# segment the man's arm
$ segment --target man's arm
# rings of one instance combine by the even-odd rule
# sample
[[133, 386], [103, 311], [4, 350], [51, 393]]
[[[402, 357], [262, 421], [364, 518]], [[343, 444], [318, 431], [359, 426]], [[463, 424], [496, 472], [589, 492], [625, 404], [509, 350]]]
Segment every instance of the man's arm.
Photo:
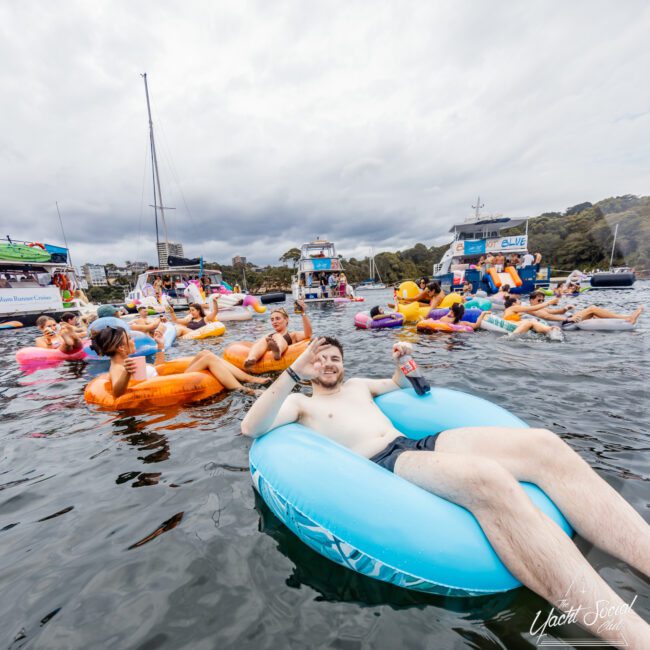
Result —
[[412, 354], [412, 344], [405, 342], [394, 343], [392, 355], [396, 365], [395, 371], [390, 379], [363, 379], [372, 395], [374, 397], [400, 389], [409, 388], [409, 383], [400, 368], [400, 360], [403, 356]]

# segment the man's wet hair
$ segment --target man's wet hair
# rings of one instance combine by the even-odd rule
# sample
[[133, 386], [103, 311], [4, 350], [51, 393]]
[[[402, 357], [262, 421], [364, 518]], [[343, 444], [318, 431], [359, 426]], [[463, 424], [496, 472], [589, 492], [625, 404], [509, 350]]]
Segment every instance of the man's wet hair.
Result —
[[70, 322], [74, 320], [77, 316], [77, 314], [75, 313], [65, 312], [61, 317], [61, 322]]
[[501, 288], [502, 291], [504, 292], [508, 292], [511, 290], [511, 286], [508, 284], [504, 284]]
[[344, 357], [343, 346], [339, 340], [333, 337], [327, 336], [322, 337], [323, 341], [323, 345], [327, 345], [335, 347], [339, 350], [342, 360]]
[[427, 285], [427, 287], [430, 291], [434, 291], [435, 293], [439, 293], [441, 289], [439, 282], [435, 281], [433, 281]]
[[54, 318], [51, 316], [46, 315], [42, 315], [37, 318], [35, 323], [38, 328], [42, 328], [46, 323], [50, 321], [54, 321], [56, 322]]
[[545, 298], [545, 296], [542, 292], [538, 291], [534, 291], [529, 294], [529, 298], [530, 300], [534, 300], [540, 298]]

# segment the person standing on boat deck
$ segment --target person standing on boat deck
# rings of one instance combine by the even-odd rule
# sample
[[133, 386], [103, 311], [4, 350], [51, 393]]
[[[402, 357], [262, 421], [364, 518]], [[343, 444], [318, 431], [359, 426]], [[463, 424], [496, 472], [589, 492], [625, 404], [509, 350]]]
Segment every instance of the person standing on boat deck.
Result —
[[328, 298], [328, 288], [327, 279], [323, 273], [319, 273], [319, 282], [321, 294], [321, 297], [326, 298]]
[[347, 278], [344, 272], [339, 273], [339, 293], [340, 297], [345, 297], [348, 292], [347, 282]]
[[487, 271], [494, 266], [494, 256], [492, 253], [488, 253], [485, 259], [485, 270]]
[[524, 256], [521, 262], [520, 268], [524, 268], [535, 265], [534, 264], [535, 257], [531, 254], [532, 253], [527, 252]]
[[270, 315], [270, 319], [274, 332], [256, 341], [250, 349], [247, 358], [244, 363], [244, 369], [250, 369], [268, 351], [272, 352], [275, 359], [279, 360], [287, 350], [289, 345], [311, 338], [312, 334], [312, 326], [307, 314], [304, 300], [297, 300], [296, 304], [301, 310], [303, 331], [288, 332], [289, 316], [284, 308], [275, 308]]
[[504, 253], [500, 252], [495, 256], [494, 261], [494, 266], [497, 273], [499, 273], [503, 272], [505, 263], [505, 258]]
[[328, 280], [328, 284], [331, 295], [334, 296], [336, 291], [337, 293], [338, 291], [338, 285], [339, 283], [336, 274], [332, 273], [329, 276]]
[[[255, 402], [242, 421], [241, 432], [248, 437], [259, 438], [278, 426], [298, 422], [425, 490], [471, 511], [500, 559], [517, 579], [561, 611], [574, 611], [577, 624], [613, 644], [624, 638], [632, 649], [650, 649], [650, 628], [616, 593], [590, 565], [569, 536], [534, 506], [518, 481], [533, 482], [550, 497], [580, 536], [650, 577], [650, 527], [636, 511], [556, 434], [544, 428], [517, 428], [484, 426], [450, 429], [417, 441], [405, 437], [378, 408], [373, 398], [409, 386], [398, 365], [403, 357], [412, 353], [412, 345], [402, 342], [393, 344], [392, 351], [397, 368], [390, 379], [352, 378], [344, 382], [343, 348], [337, 340], [329, 337], [315, 339], [303, 354]], [[297, 381], [312, 381], [312, 397], [293, 391]], [[599, 603], [608, 604], [600, 617], [592, 616]]]
[[534, 257], [534, 264], [536, 268], [536, 271], [539, 272], [541, 264], [542, 259], [542, 255], [541, 252], [537, 252]]

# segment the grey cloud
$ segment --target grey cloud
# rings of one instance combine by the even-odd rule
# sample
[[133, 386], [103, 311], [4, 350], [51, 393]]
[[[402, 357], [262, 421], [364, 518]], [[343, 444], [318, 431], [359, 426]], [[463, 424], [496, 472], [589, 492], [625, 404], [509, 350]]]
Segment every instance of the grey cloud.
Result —
[[225, 261], [237, 253], [261, 263], [274, 261], [287, 249], [320, 233], [338, 242], [343, 253], [370, 245], [391, 250], [420, 241], [437, 245], [455, 221], [462, 220], [479, 192], [489, 211], [524, 217], [615, 194], [647, 192], [650, 89], [648, 85], [650, 8], [643, 3], [576, 2], [558, 6], [541, 2], [513, 3], [433, 2], [235, 3], [228, 5], [200, 1], [41, 5], [6, 3], [0, 7], [0, 57], [11, 64], [0, 69], [3, 132], [0, 138], [0, 171], [4, 188], [0, 219], [1, 231], [18, 238], [61, 241], [54, 203], [58, 199], [76, 262], [155, 258], [146, 112], [141, 72], [149, 73], [165, 203], [178, 208], [168, 213], [170, 239], [184, 241], [187, 253]]

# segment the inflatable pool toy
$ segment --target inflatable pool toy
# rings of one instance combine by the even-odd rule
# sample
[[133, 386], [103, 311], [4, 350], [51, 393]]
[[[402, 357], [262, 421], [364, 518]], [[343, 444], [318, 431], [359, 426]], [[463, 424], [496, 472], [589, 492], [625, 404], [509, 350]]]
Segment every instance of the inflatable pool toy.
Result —
[[[473, 515], [467, 510], [420, 488], [304, 426], [294, 423], [279, 428], [255, 440], [249, 454], [251, 475], [257, 490], [274, 514], [306, 544], [330, 560], [363, 574], [402, 587], [430, 593], [460, 596], [489, 594], [513, 589], [521, 585], [499, 559]], [[391, 392], [376, 399], [376, 404], [400, 431], [409, 437], [417, 439], [456, 427], [488, 425], [525, 428], [525, 423], [500, 407], [477, 397], [448, 389], [433, 388], [426, 396], [417, 397], [412, 389]], [[558, 509], [541, 489], [529, 483], [521, 483], [522, 487], [535, 505], [571, 536], [572, 530]]]
[[490, 288], [495, 294], [501, 286], [508, 285], [518, 287], [522, 286], [523, 283], [516, 269], [511, 266], [507, 266], [503, 272], [497, 272], [495, 268], [488, 269], [487, 273], [487, 277]]
[[226, 328], [221, 321], [215, 321], [206, 324], [206, 325], [198, 329], [192, 331], [181, 336], [181, 339], [186, 340], [198, 340], [213, 337], [222, 336], [226, 330]]
[[0, 329], [13, 329], [23, 327], [23, 323], [19, 321], [5, 321], [7, 322], [0, 323]]
[[423, 305], [417, 302], [403, 303], [398, 302], [396, 306], [398, 313], [402, 314], [405, 322], [415, 323], [424, 318], [426, 318], [430, 310], [430, 305]]
[[73, 353], [65, 353], [55, 348], [42, 348], [34, 346], [23, 348], [17, 351], [15, 357], [17, 362], [22, 365], [37, 364], [42, 364], [57, 363], [63, 361], [69, 361], [82, 360], [86, 358], [87, 354], [84, 347]]
[[[92, 322], [88, 328], [89, 334], [105, 327], [118, 327], [124, 329], [134, 341], [136, 349], [134, 353], [130, 355], [131, 357], [152, 355], [158, 352], [157, 344], [153, 338], [146, 333], [133, 330], [131, 330], [128, 323], [121, 319], [113, 317], [103, 317]], [[90, 346], [90, 342], [87, 342], [84, 349], [88, 361], [109, 361], [108, 357], [100, 357]], [[173, 344], [175, 337], [175, 328], [168, 323], [166, 329], [165, 349]], [[173, 336], [167, 333], [171, 327], [174, 331]], [[171, 339], [171, 343], [167, 342]]]
[[233, 307], [231, 308], [219, 309], [218, 313], [218, 317], [221, 322], [248, 321], [254, 317], [251, 311], [242, 307]]
[[513, 332], [517, 329], [518, 323], [506, 320], [494, 314], [488, 314], [482, 321], [479, 327], [482, 329], [495, 333], [504, 334], [509, 334]]
[[[266, 352], [259, 361], [250, 368], [245, 368], [246, 372], [254, 374], [283, 371], [296, 360], [309, 345], [309, 340], [305, 340], [290, 345], [285, 353], [279, 360], [275, 360], [271, 352]], [[244, 363], [254, 342], [244, 341], [243, 342], [233, 343], [227, 346], [223, 352], [223, 359], [244, 370]]]
[[457, 293], [453, 292], [448, 294], [447, 294], [438, 306], [440, 308], [450, 308], [453, 304], [458, 303], [463, 303], [464, 301], [463, 297]]
[[254, 296], [249, 295], [245, 295], [242, 304], [243, 307], [252, 307], [256, 313], [265, 313], [267, 309], [260, 301], [259, 299]]
[[355, 314], [354, 323], [357, 328], [366, 329], [377, 329], [401, 327], [404, 323], [404, 316], [400, 313], [390, 313], [379, 319], [372, 319], [369, 312], [366, 311]]
[[[465, 309], [462, 319], [464, 321], [473, 323], [477, 321], [483, 311], [483, 310], [476, 308]], [[450, 313], [449, 309], [434, 308], [429, 311], [426, 318], [428, 319], [437, 320]]]
[[475, 297], [470, 300], [464, 303], [465, 309], [477, 308], [483, 311], [487, 311], [491, 309], [492, 305], [492, 301], [485, 298]]
[[163, 363], [155, 366], [159, 376], [139, 382], [131, 381], [125, 393], [118, 398], [113, 398], [108, 373], [104, 373], [93, 379], [85, 388], [84, 395], [86, 402], [112, 410], [145, 409], [153, 407], [165, 407], [204, 400], [221, 392], [225, 387], [208, 371], [184, 373], [193, 358], [187, 357]]
[[206, 302], [206, 297], [203, 291], [195, 281], [190, 281], [184, 291], [184, 295], [188, 302], [188, 303], [192, 303], [203, 304]]
[[607, 331], [633, 331], [636, 326], [626, 320], [611, 318], [593, 318], [577, 322], [571, 325], [567, 325], [563, 326], [562, 330]]
[[417, 297], [421, 290], [414, 281], [407, 281], [402, 283], [401, 283], [395, 293], [396, 300], [413, 300]]
[[282, 292], [273, 292], [259, 296], [261, 303], [265, 305], [267, 304], [279, 302], [284, 302], [287, 296]]
[[360, 302], [364, 302], [365, 298], [361, 296], [355, 296], [353, 297], [339, 297], [333, 298], [333, 302], [338, 303]]
[[441, 321], [428, 318], [417, 323], [416, 328], [418, 332], [425, 333], [430, 333], [435, 331], [450, 332], [473, 332], [474, 330], [471, 326], [458, 323], [439, 322]]

